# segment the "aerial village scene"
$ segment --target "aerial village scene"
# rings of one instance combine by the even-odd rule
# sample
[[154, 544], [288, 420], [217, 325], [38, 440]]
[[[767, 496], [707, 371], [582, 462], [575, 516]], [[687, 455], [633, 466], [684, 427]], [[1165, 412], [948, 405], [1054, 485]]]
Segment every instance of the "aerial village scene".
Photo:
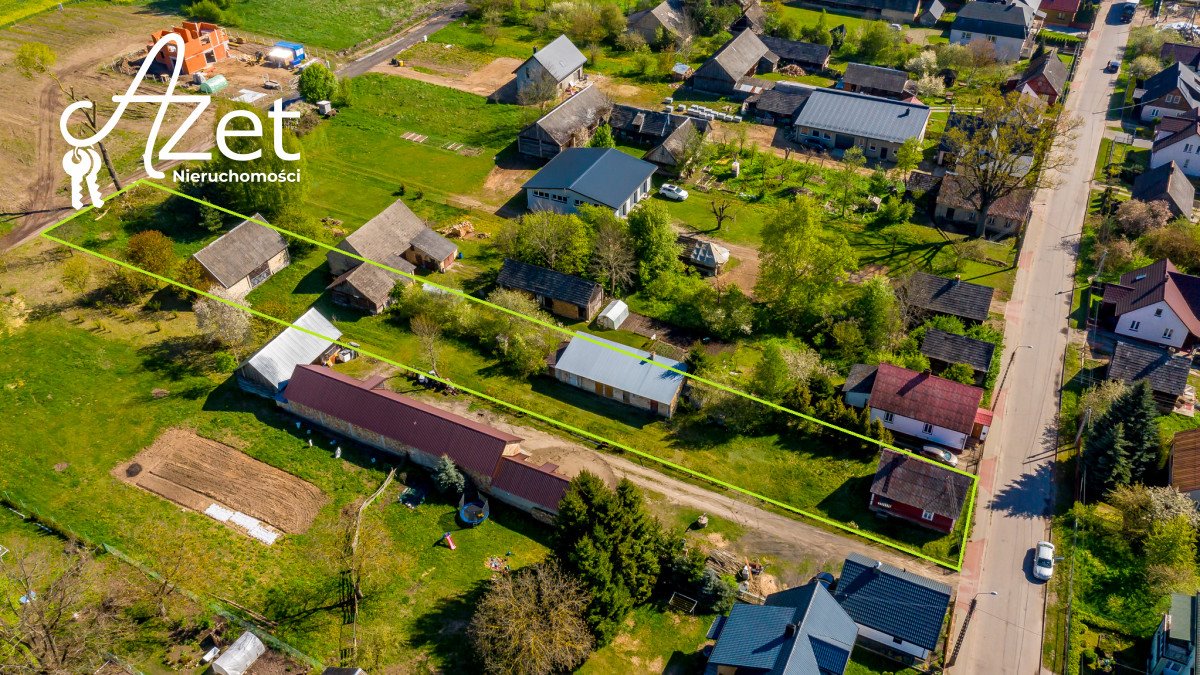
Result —
[[1200, 366], [1200, 211], [1200, 0], [112, 0], [0, 0], [0, 672], [260, 675], [393, 673], [746, 675], [1195, 673], [1200, 629]]

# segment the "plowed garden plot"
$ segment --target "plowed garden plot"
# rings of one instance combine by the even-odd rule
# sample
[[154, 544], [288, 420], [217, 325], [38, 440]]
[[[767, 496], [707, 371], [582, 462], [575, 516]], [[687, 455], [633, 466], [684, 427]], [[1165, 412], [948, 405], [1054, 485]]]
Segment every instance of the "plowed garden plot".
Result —
[[230, 446], [202, 437], [187, 429], [169, 429], [132, 460], [117, 467], [113, 472], [118, 478], [201, 514], [214, 503], [256, 518], [285, 533], [302, 533], [308, 529], [326, 499], [321, 491], [310, 483], [255, 459]]

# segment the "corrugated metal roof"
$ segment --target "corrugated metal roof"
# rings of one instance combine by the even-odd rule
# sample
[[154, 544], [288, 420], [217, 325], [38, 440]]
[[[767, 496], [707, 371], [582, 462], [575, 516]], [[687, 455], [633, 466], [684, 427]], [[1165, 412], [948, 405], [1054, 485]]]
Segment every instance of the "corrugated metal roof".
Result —
[[567, 148], [557, 155], [523, 185], [524, 189], [569, 189], [592, 200], [615, 209], [620, 208], [657, 169], [653, 164], [633, 157], [619, 150], [608, 148]]
[[923, 135], [930, 113], [928, 106], [857, 93], [824, 88], [819, 88], [813, 92], [798, 113], [795, 124], [799, 126], [883, 141], [901, 143], [910, 138], [917, 138]]
[[327, 349], [331, 346], [331, 341], [338, 340], [343, 334], [317, 310], [313, 308], [307, 311], [293, 323], [297, 326], [318, 333], [329, 339], [323, 339], [304, 332], [293, 327], [289, 327], [265, 345], [245, 362], [242, 367], [253, 369], [265, 380], [274, 383], [276, 391], [282, 390], [287, 384], [296, 366], [311, 364]]
[[280, 233], [253, 221], [266, 221], [257, 213], [195, 253], [193, 257], [225, 288], [229, 288], [249, 275], [256, 269], [287, 248], [287, 242]]
[[982, 389], [925, 373], [921, 373], [881, 362], [877, 369], [869, 400], [870, 408], [896, 414], [968, 435], [972, 432], [975, 413], [980, 403], [983, 393]]
[[566, 35], [561, 35], [534, 54], [531, 58], [543, 66], [556, 82], [560, 82], [566, 78], [572, 73], [586, 64], [587, 60]]
[[681, 374], [659, 367], [666, 366], [685, 372], [687, 367], [684, 362], [660, 356], [654, 357], [655, 365], [648, 362], [651, 357], [649, 352], [588, 335], [592, 340], [638, 354], [641, 358], [635, 358], [618, 353], [609, 348], [574, 336], [558, 358], [554, 368], [625, 391], [667, 405], [674, 401], [685, 381]]
[[520, 442], [521, 438], [388, 390], [368, 388], [366, 383], [324, 367], [303, 365], [296, 368], [284, 393], [285, 399], [305, 406], [434, 456], [448, 455], [459, 467], [492, 477], [507, 445]]
[[952, 591], [948, 585], [906, 571], [857, 553], [851, 553], [845, 560], [834, 597], [858, 625], [869, 627], [929, 650], [935, 649], [942, 630]]
[[907, 72], [899, 70], [866, 64], [854, 63], [848, 63], [843, 78], [843, 82], [861, 87], [891, 92], [900, 95], [906, 94], [911, 81]]
[[562, 499], [569, 485], [569, 479], [555, 472], [557, 468], [553, 463], [536, 466], [520, 456], [505, 456], [500, 461], [492, 483], [494, 487], [537, 504], [552, 513], [557, 513], [559, 503]]
[[1192, 429], [1176, 433], [1173, 439], [1170, 466], [1171, 485], [1181, 492], [1187, 493], [1200, 490], [1200, 429]]

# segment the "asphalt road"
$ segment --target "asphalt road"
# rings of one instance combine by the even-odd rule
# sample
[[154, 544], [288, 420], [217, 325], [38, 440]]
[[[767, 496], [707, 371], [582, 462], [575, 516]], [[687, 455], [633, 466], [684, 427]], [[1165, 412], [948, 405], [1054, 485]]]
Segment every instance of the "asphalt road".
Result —
[[345, 65], [338, 72], [339, 77], [353, 77], [361, 75], [378, 65], [389, 62], [396, 54], [424, 40], [426, 36], [431, 35], [449, 24], [469, 8], [465, 3], [456, 3], [442, 9], [424, 22], [405, 32], [392, 42], [386, 44], [352, 62]]
[[1027, 674], [1044, 672], [1041, 665], [1045, 587], [1030, 577], [1031, 551], [1036, 542], [1047, 537], [1054, 490], [1053, 468], [1060, 383], [1078, 241], [1087, 204], [1093, 168], [1106, 123], [1105, 117], [1116, 76], [1101, 72], [1108, 60], [1121, 57], [1130, 27], [1107, 21], [1111, 0], [1103, 4], [1098, 23], [1079, 62], [1066, 105], [1067, 112], [1084, 120], [1071, 152], [1079, 160], [1060, 174], [1060, 184], [1039, 194], [1023, 246], [1013, 296], [1007, 306], [1003, 385], [996, 407], [997, 412], [980, 469], [979, 509], [972, 538], [968, 546], [951, 637], [951, 652], [972, 597], [978, 603], [951, 671], [966, 674], [986, 673]]

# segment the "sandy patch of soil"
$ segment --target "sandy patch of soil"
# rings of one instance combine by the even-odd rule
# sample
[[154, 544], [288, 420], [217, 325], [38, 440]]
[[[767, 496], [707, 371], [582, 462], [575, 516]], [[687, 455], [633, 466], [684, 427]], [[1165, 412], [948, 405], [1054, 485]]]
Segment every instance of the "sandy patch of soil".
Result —
[[371, 68], [371, 72], [393, 75], [447, 87], [482, 96], [489, 96], [515, 79], [513, 72], [522, 62], [513, 58], [499, 57], [483, 67], [464, 75], [448, 72], [440, 65], [437, 69], [440, 73], [423, 72], [411, 66], [394, 66], [389, 63], [384, 63]]
[[115, 477], [195, 511], [202, 512], [215, 502], [263, 521], [286, 533], [303, 533], [311, 524], [326, 499], [317, 487], [281, 470], [254, 459], [231, 447], [200, 436], [187, 429], [169, 429], [130, 461], [120, 465], [112, 471]]

